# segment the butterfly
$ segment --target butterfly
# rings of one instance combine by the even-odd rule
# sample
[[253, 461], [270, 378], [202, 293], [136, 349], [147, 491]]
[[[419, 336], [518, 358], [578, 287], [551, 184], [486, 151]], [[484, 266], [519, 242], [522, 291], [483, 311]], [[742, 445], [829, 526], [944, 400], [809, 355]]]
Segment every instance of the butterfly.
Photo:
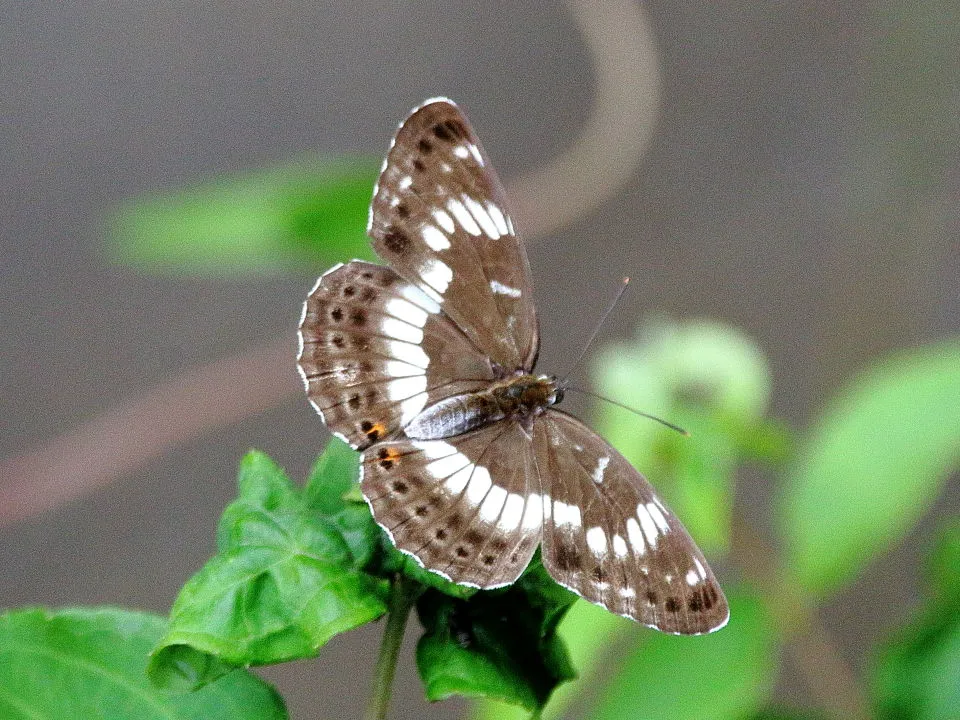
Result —
[[310, 401], [331, 432], [361, 452], [361, 488], [376, 520], [397, 547], [427, 569], [457, 583], [487, 589], [514, 583], [540, 546], [544, 567], [558, 583], [606, 609], [666, 632], [694, 635], [720, 629], [729, 617], [727, 601], [701, 551], [647, 481], [620, 453], [576, 418], [556, 408], [564, 393], [556, 377], [533, 373], [540, 344], [527, 252], [514, 229], [501, 183], [464, 113], [449, 99], [435, 97], [414, 110], [398, 129], [375, 186], [367, 228], [375, 251], [386, 266], [356, 260], [333, 267], [318, 280], [305, 303], [300, 328], [298, 365]]

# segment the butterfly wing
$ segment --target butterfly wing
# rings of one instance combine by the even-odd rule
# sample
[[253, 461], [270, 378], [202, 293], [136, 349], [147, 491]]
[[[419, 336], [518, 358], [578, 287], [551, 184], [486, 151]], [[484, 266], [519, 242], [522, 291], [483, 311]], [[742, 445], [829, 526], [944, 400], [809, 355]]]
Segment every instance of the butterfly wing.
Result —
[[531, 440], [516, 422], [502, 421], [445, 440], [425, 441], [403, 440], [379, 443], [363, 452], [361, 485], [377, 521], [390, 535], [395, 545], [427, 568], [457, 583], [486, 588], [496, 587], [512, 583], [528, 565], [540, 538], [542, 522], [542, 500]]
[[501, 183], [466, 117], [452, 101], [437, 98], [414, 110], [399, 129], [384, 164], [372, 201], [368, 231], [377, 254], [406, 279], [418, 286], [437, 302], [478, 348], [505, 370], [532, 369], [538, 349], [538, 327], [532, 296], [532, 284], [526, 252], [515, 233]]
[[575, 418], [556, 410], [549, 410], [534, 423], [535, 454], [544, 493], [543, 561], [547, 571], [560, 583], [590, 601], [662, 631], [683, 634], [699, 634], [715, 630], [727, 623], [728, 604], [705, 558], [678, 519], [663, 504], [648, 481], [610, 445]]
[[310, 400], [330, 430], [358, 449], [394, 434], [427, 406], [448, 395], [474, 391], [486, 386], [494, 376], [489, 359], [482, 355], [432, 298], [389, 268], [360, 261], [334, 267], [320, 278], [305, 304], [300, 329], [301, 348], [297, 362]]

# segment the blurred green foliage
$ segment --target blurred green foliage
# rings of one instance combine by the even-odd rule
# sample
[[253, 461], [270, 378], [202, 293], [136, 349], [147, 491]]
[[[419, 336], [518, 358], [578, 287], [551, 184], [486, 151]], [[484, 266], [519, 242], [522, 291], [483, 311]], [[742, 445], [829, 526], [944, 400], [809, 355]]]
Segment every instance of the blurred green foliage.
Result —
[[317, 158], [233, 179], [220, 179], [189, 189], [132, 201], [116, 211], [107, 238], [107, 254], [112, 260], [148, 271], [230, 276], [240, 273], [260, 273], [323, 267], [350, 258], [372, 259], [372, 253], [364, 235], [368, 211], [379, 162], [371, 159]]

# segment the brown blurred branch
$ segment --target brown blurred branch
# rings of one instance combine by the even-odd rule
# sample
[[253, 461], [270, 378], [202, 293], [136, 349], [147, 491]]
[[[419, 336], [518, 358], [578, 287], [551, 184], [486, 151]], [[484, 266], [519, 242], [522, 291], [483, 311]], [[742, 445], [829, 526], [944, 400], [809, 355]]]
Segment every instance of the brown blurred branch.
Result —
[[[296, 342], [292, 331], [268, 344], [182, 373], [179, 377], [125, 400], [80, 427], [24, 455], [0, 461], [0, 525], [38, 514], [135, 471], [140, 465], [208, 431], [262, 412], [301, 390], [293, 369]], [[628, 0], [576, 0], [568, 3], [591, 54], [597, 79], [596, 94], [590, 117], [572, 146], [544, 168], [509, 184], [517, 221], [529, 238], [554, 232], [603, 203], [636, 169], [653, 129], [658, 85], [657, 62], [652, 33], [638, 6]]]
[[759, 534], [752, 524], [735, 514], [733, 526], [734, 543], [732, 555], [746, 577], [764, 596], [768, 610], [774, 615], [773, 622], [780, 631], [785, 645], [789, 647], [813, 699], [834, 717], [852, 720], [869, 720], [868, 703], [854, 671], [843, 658], [831, 634], [822, 623], [815, 608], [803, 604], [801, 590], [785, 576], [771, 544]]
[[290, 334], [243, 354], [226, 358], [192, 369], [139, 395], [127, 399], [88, 422], [33, 452], [0, 462], [0, 526], [47, 510], [131, 473], [146, 462], [212, 429], [256, 414], [303, 390], [294, 368], [294, 342]]

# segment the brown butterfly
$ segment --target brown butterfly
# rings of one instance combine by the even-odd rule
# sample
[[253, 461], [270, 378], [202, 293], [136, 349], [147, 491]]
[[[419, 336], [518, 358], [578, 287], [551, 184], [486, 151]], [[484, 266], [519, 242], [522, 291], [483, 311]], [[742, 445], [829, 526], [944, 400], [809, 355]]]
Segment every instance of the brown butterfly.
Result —
[[540, 544], [544, 566], [557, 582], [609, 610], [670, 633], [697, 634], [721, 628], [728, 619], [728, 604], [704, 557], [678, 519], [663, 504], [649, 483], [610, 445], [575, 418], [555, 408], [564, 395], [555, 377], [533, 374], [540, 342], [527, 255], [510, 219], [503, 188], [465, 115], [449, 100], [438, 97], [415, 109], [397, 131], [374, 191], [368, 230], [383, 266], [356, 260], [325, 272], [308, 297], [301, 320], [299, 366], [310, 400], [332, 433], [362, 452], [362, 489], [376, 519], [398, 547], [428, 569], [454, 582], [484, 588], [500, 587], [516, 581]]

